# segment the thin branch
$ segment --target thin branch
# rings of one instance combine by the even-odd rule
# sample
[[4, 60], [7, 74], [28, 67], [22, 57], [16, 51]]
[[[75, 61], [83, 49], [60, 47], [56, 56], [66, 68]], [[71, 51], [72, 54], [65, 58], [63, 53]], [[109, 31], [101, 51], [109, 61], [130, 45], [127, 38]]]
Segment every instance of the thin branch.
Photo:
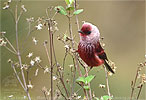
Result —
[[14, 47], [11, 43], [5, 36], [5, 35], [2, 34], [2, 35], [10, 46], [14, 51], [16, 53], [17, 53], [16, 49]]
[[[66, 57], [67, 57], [68, 51], [66, 49], [65, 54], [63, 60], [63, 66], [62, 64], [63, 68], [64, 69]], [[63, 75], [62, 74], [62, 76], [63, 76]]]
[[[19, 45], [18, 34], [18, 24], [19, 20], [16, 18], [18, 18], [17, 14], [18, 10], [18, 6], [16, 3], [15, 16], [15, 22], [16, 20], [15, 25], [16, 36], [16, 40], [17, 54], [18, 58], [21, 69], [21, 72], [24, 85], [26, 90], [27, 90], [26, 93], [29, 100], [31, 100], [30, 93], [29, 95], [27, 84], [26, 86], [26, 82], [23, 69], [22, 66], [22, 62], [20, 53], [19, 49]], [[22, 15], [21, 12], [20, 14]], [[22, 16], [18, 15], [21, 16], [19, 18]]]
[[132, 100], [135, 88], [136, 83], [138, 76], [140, 69], [139, 71], [139, 67], [138, 67], [135, 78], [134, 82], [132, 84], [131, 88], [132, 88], [130, 100]]
[[48, 49], [46, 45], [46, 41], [44, 42], [45, 52], [46, 52], [49, 64], [50, 66], [51, 64], [51, 63], [49, 55]]
[[26, 90], [21, 80], [20, 81], [20, 77], [19, 77], [14, 65], [15, 64], [11, 64], [11, 66], [13, 69], [16, 77], [23, 89], [26, 91]]
[[63, 80], [63, 78], [60, 78], [60, 80], [65, 90], [67, 97], [69, 97], [69, 93], [67, 89]]
[[16, 55], [18, 54], [9, 48], [10, 47], [4, 46], [7, 50]]
[[[79, 25], [78, 16], [76, 14], [76, 22], [78, 30], [79, 30]], [[75, 12], [77, 8], [77, 0], [75, 0], [74, 5], [75, 10], [74, 8]]]
[[108, 95], [110, 97], [111, 96], [109, 86], [108, 76], [106, 67], [104, 65], [105, 75], [106, 79], [106, 83]]
[[64, 94], [62, 92], [59, 86], [58, 85], [57, 83], [57, 88], [58, 88], [61, 94], [64, 98], [66, 100], [68, 100]]
[[23, 10], [21, 10], [19, 15], [16, 21], [18, 22], [23, 13]]
[[[76, 48], [75, 47], [74, 40], [73, 39], [72, 26], [71, 22], [70, 11], [69, 12], [69, 17], [68, 15], [69, 25], [69, 29], [70, 37], [72, 41], [71, 40], [72, 49]], [[82, 76], [82, 75], [78, 62], [77, 56], [78, 55], [74, 54], [76, 63], [75, 65], [78, 70], [80, 76]]]
[[138, 100], [140, 96], [143, 85], [143, 83], [140, 87], [137, 97], [137, 99], [135, 100]]
[[[90, 100], [92, 100], [92, 95], [90, 83], [88, 83], [88, 85], [90, 88], [89, 87], [89, 92]], [[89, 68], [85, 67], [85, 71], [87, 76], [88, 76], [88, 69]]]
[[[52, 44], [53, 36], [51, 30], [51, 21], [52, 20], [48, 19], [48, 26], [49, 32], [50, 46], [50, 59], [51, 73], [51, 100], [53, 100], [53, 57], [52, 59], [53, 55], [53, 51], [52, 48], [53, 50]], [[46, 10], [46, 12], [47, 12], [47, 11]], [[48, 15], [47, 14], [47, 16], [48, 16]]]

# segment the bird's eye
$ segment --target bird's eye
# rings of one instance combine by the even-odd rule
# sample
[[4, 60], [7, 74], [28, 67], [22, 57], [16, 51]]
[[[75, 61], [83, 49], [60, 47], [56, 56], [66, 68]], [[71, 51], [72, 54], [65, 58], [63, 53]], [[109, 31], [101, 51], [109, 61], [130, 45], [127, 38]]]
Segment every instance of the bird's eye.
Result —
[[91, 32], [92, 31], [87, 31], [86, 34], [90, 34]]

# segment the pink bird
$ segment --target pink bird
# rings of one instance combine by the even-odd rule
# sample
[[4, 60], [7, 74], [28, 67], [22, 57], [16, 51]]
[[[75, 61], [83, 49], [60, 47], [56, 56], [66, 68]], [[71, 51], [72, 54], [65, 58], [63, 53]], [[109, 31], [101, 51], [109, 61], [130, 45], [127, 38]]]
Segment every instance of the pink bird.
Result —
[[91, 24], [92, 23], [85, 22], [82, 26], [81, 30], [79, 31], [78, 31], [80, 35], [80, 41], [78, 47], [78, 52], [80, 57], [89, 67], [93, 68], [95, 66], [99, 66], [103, 64], [106, 66], [107, 70], [113, 73], [114, 73], [114, 72], [107, 62], [108, 60], [108, 59], [105, 52], [103, 51], [105, 50], [101, 47], [99, 39], [100, 39], [100, 33], [98, 29], [95, 25]]

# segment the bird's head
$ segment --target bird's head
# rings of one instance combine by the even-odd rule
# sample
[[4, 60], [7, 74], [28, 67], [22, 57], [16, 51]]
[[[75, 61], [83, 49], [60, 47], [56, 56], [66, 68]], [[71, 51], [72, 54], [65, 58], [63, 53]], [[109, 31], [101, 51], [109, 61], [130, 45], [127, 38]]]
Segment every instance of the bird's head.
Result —
[[94, 25], [88, 22], [85, 22], [82, 26], [81, 30], [78, 31], [80, 34], [81, 39], [84, 39], [85, 41], [88, 40], [86, 41], [93, 39], [99, 40], [100, 34], [98, 28]]

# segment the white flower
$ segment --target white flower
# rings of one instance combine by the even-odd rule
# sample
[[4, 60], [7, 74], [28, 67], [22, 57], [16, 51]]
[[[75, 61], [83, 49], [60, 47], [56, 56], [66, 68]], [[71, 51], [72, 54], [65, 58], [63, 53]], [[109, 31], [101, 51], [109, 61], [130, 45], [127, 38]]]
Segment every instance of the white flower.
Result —
[[35, 62], [36, 61], [32, 60], [30, 62], [31, 66], [34, 66]]
[[34, 17], [29, 17], [31, 18], [26, 18], [26, 21], [29, 22], [34, 22]]
[[57, 77], [55, 76], [53, 76], [53, 80], [57, 80]]
[[45, 68], [44, 73], [44, 74], [49, 72], [49, 68]]
[[54, 30], [57, 31], [59, 30], [58, 27], [55, 27]]
[[82, 96], [77, 96], [76, 100], [77, 99], [80, 99], [81, 97]]
[[25, 5], [21, 5], [22, 10], [25, 12], [28, 10], [23, 6]]
[[101, 88], [105, 88], [105, 85], [101, 84], [99, 84], [100, 89]]
[[8, 3], [12, 2], [12, 0], [8, 0]]
[[43, 25], [41, 24], [36, 25], [38, 26], [34, 26], [38, 29], [36, 30], [41, 30]]
[[4, 9], [8, 9], [9, 7], [9, 5], [7, 4], [2, 8]]
[[145, 53], [145, 57], [146, 59], [146, 55]]
[[46, 96], [47, 94], [49, 97], [51, 90], [50, 88], [48, 92], [47, 90]]
[[33, 56], [33, 52], [32, 52], [30, 53], [25, 57], [27, 57], [29, 58]]
[[28, 96], [24, 96], [24, 99], [28, 98], [26, 97]]
[[111, 76], [114, 74], [110, 72], [109, 73], [108, 71], [108, 75]]
[[70, 46], [68, 45], [63, 46], [67, 49], [70, 49]]
[[0, 38], [0, 46], [6, 46], [7, 42], [5, 42], [3, 38]]
[[11, 98], [14, 97], [12, 96], [14, 95], [11, 95], [7, 97]]
[[33, 88], [33, 84], [32, 86], [31, 81], [29, 81], [29, 85], [27, 85], [27, 87], [32, 89]]
[[32, 40], [36, 46], [38, 42], [38, 39], [37, 41], [35, 37], [32, 37]]
[[36, 61], [34, 62], [40, 63], [41, 62], [40, 57], [36, 57], [34, 60]]

